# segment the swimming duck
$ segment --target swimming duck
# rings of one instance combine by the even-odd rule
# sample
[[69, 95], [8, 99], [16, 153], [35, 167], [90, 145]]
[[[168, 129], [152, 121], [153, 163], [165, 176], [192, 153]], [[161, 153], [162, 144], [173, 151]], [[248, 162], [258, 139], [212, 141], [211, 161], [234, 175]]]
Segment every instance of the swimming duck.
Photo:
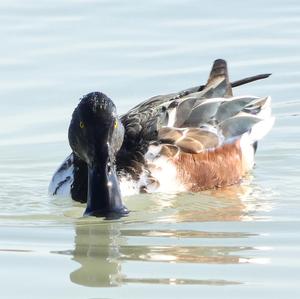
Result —
[[252, 81], [269, 77], [269, 73], [246, 78], [232, 83], [229, 81], [226, 61], [218, 59], [214, 63], [206, 84], [175, 93], [152, 97], [133, 108], [119, 118], [114, 104], [111, 99], [101, 92], [92, 92], [82, 98], [73, 113], [68, 132], [69, 142], [72, 152], [54, 174], [48, 190], [52, 195], [69, 196], [76, 201], [87, 203], [85, 214], [98, 216], [125, 215], [128, 211], [122, 202], [121, 189], [126, 183], [131, 182], [139, 192], [169, 192], [188, 191], [195, 192], [239, 183], [245, 175], [254, 166], [254, 156], [258, 141], [270, 130], [275, 118], [271, 116], [270, 97], [233, 96], [232, 88]]

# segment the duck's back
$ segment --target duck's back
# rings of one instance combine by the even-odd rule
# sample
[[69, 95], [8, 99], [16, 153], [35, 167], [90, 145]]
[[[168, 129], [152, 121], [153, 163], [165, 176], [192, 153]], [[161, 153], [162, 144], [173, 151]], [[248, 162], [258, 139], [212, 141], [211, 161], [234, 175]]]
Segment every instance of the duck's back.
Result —
[[270, 97], [261, 98], [250, 96], [234, 97], [228, 77], [226, 61], [216, 59], [206, 85], [200, 92], [197, 88], [192, 88], [181, 93], [154, 97], [134, 108], [121, 118], [126, 132], [123, 146], [118, 157], [117, 163], [120, 173], [129, 180], [135, 180], [139, 189], [146, 192], [159, 191], [196, 191], [225, 186], [237, 183], [253, 166], [257, 141], [263, 137], [272, 127], [274, 120], [271, 116]]

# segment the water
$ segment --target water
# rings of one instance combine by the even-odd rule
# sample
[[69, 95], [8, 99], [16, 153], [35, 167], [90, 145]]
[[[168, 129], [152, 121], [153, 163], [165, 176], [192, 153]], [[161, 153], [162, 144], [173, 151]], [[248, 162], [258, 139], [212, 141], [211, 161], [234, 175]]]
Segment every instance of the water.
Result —
[[[252, 1], [248, 2], [226, 1], [152, 1], [148, 3], [140, 1], [75, 0], [71, 1], [3, 0], [0, 4], [0, 97], [1, 104], [0, 117], [0, 274], [1, 298], [200, 298], [274, 298], [299, 297], [300, 263], [299, 223], [300, 101], [299, 97], [300, 77], [300, 1]], [[259, 145], [254, 172], [242, 185], [207, 193], [170, 195], [162, 194], [132, 196], [124, 199], [131, 212], [129, 217], [116, 221], [81, 218], [84, 206], [67, 200], [51, 199], [47, 194], [48, 183], [54, 170], [70, 151], [67, 140], [67, 129], [71, 114], [80, 97], [90, 91], [101, 90], [114, 99], [120, 114], [150, 96], [179, 90], [205, 82], [212, 62], [215, 58], [225, 58], [228, 62], [232, 80], [259, 73], [272, 72], [272, 76], [266, 80], [235, 89], [236, 94], [272, 95], [276, 123], [272, 131]]]

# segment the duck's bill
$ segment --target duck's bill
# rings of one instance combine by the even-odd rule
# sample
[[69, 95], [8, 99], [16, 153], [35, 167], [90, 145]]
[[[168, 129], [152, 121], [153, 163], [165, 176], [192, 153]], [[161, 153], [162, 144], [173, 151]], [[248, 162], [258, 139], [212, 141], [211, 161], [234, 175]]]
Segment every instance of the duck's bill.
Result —
[[108, 219], [117, 219], [123, 216], [125, 216], [129, 213], [127, 209], [122, 202], [118, 179], [116, 175], [115, 170], [111, 169], [109, 171], [107, 167], [99, 167], [96, 166], [92, 167], [88, 167], [88, 184], [87, 207], [84, 215], [100, 217], [105, 217]]

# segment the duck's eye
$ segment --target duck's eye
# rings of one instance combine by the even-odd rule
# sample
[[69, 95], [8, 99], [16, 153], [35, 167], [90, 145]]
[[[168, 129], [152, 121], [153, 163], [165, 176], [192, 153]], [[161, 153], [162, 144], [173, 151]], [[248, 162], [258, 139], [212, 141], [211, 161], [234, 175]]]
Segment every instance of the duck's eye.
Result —
[[114, 128], [116, 129], [118, 126], [118, 121], [116, 119], [114, 123]]
[[81, 120], [79, 125], [81, 129], [84, 128], [84, 124]]

